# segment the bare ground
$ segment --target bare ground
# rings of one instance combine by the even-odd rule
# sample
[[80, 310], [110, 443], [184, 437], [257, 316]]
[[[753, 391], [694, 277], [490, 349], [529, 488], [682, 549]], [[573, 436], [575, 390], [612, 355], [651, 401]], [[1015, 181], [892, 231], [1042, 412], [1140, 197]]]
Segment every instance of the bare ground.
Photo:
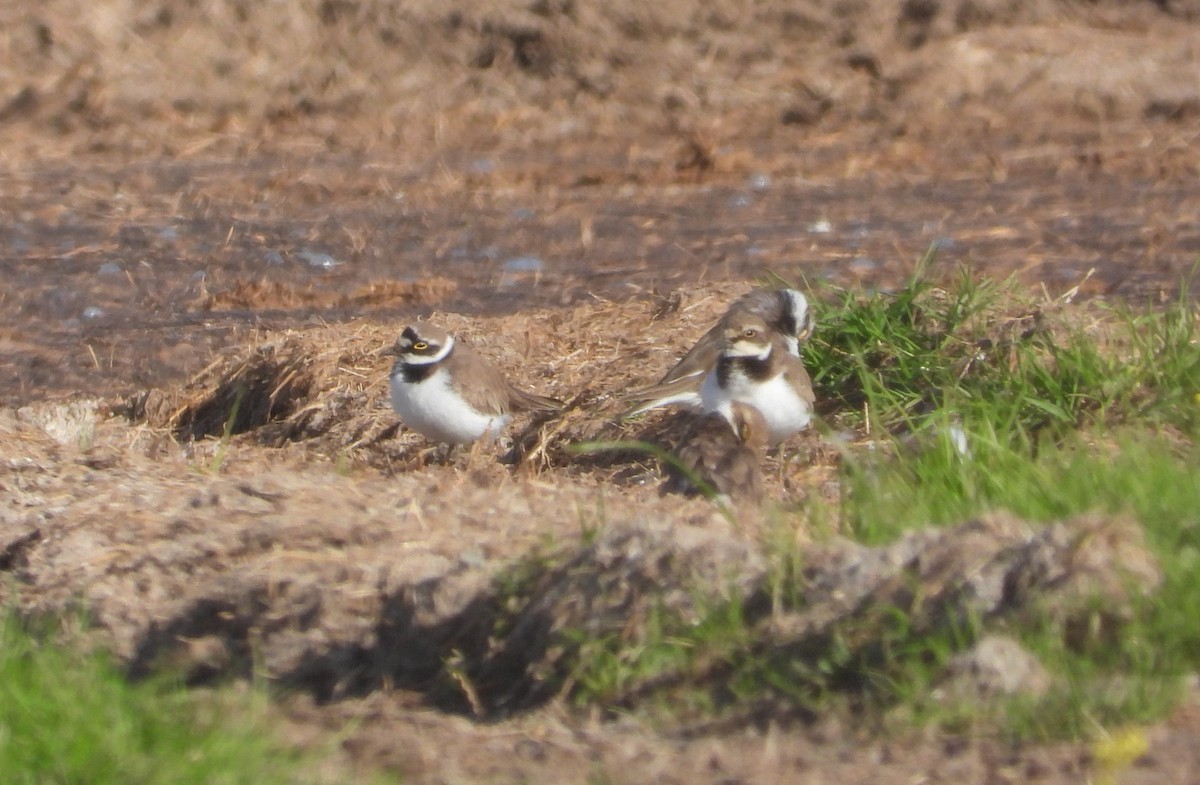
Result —
[[[328, 753], [329, 774], [396, 770], [413, 782], [1079, 782], [1099, 775], [1084, 744], [1013, 747], [996, 739], [880, 730], [879, 720], [767, 714], [717, 726], [664, 727], [629, 718], [582, 716], [552, 694], [522, 693], [519, 710], [479, 720], [504, 693], [443, 668], [453, 651], [471, 651], [494, 611], [494, 581], [518, 564], [594, 535], [678, 538], [665, 585], [753, 583], [762, 568], [762, 533], [751, 516], [734, 528], [706, 502], [659, 496], [653, 463], [624, 456], [584, 459], [562, 449], [569, 440], [627, 435], [668, 438], [677, 424], [614, 425], [613, 393], [656, 378], [756, 275], [891, 287], [933, 246], [937, 274], [1017, 275], [1034, 287], [1151, 303], [1173, 296], [1200, 254], [1200, 37], [1195, 3], [812, 2], [808, 3], [374, 3], [57, 3], [0, 9], [0, 205], [8, 218], [0, 228], [0, 572], [0, 601], [30, 613], [86, 606], [101, 638], [137, 671], [174, 666], [196, 681], [264, 673], [293, 694], [278, 704], [290, 738]], [[399, 429], [386, 404], [386, 347], [402, 322], [421, 315], [462, 333], [524, 385], [573, 402], [563, 421], [520, 425], [521, 466], [487, 453], [423, 466], [421, 439]], [[814, 436], [769, 464], [768, 485], [798, 543], [814, 539], [804, 499], [836, 495], [836, 450]], [[1149, 734], [1150, 749], [1121, 782], [1195, 782], [1200, 711], [1194, 695]], [[230, 442], [220, 442], [238, 385], [252, 391]]]
[[[1095, 773], [1087, 744], [1017, 746], [981, 735], [906, 731], [884, 717], [833, 712], [828, 717], [774, 702], [721, 712], [712, 720], [683, 710], [672, 724], [572, 709], [559, 630], [637, 636], [652, 605], [689, 615], [698, 590], [751, 597], [762, 590], [770, 542], [790, 539], [809, 553], [809, 616], [764, 616], [756, 627], [771, 647], [793, 646], [849, 607], [896, 604], [888, 586], [960, 586], [987, 561], [1004, 570], [1029, 568], [1001, 562], [1038, 538], [1020, 522], [994, 521], [943, 547], [933, 534], [898, 546], [922, 553], [933, 573], [881, 578], [877, 589], [859, 587], [872, 556], [827, 544], [838, 523], [810, 521], [804, 501], [814, 495], [837, 498], [837, 452], [812, 436], [767, 462], [767, 487], [779, 511], [767, 517], [746, 509], [731, 523], [707, 501], [660, 495], [658, 467], [638, 455], [575, 456], [564, 445], [590, 438], [641, 438], [668, 444], [677, 429], [671, 416], [620, 424], [613, 393], [649, 378], [630, 356], [656, 367], [667, 362], [724, 307], [716, 285], [691, 291], [690, 306], [661, 316], [652, 301], [594, 304], [493, 317], [435, 316], [495, 359], [520, 385], [568, 398], [574, 407], [560, 420], [519, 424], [515, 441], [527, 449], [520, 465], [505, 465], [502, 448], [456, 456], [447, 466], [432, 462], [422, 438], [399, 431], [385, 401], [389, 326], [313, 327], [260, 336], [261, 342], [179, 386], [112, 401], [30, 405], [4, 413], [0, 566], [11, 575], [0, 600], [31, 614], [86, 608], [99, 636], [138, 675], [169, 667], [197, 685], [231, 677], [268, 679], [284, 692], [278, 708], [289, 740], [324, 751], [329, 777], [386, 768], [417, 782], [528, 780], [633, 782], [875, 780], [882, 776], [952, 780], [1073, 782]], [[1152, 751], [1125, 780], [1185, 783], [1199, 765], [1189, 740], [1196, 731], [1194, 700], [1186, 700], [1175, 717], [1148, 732]], [[1157, 569], [1136, 540], [1106, 534], [1082, 539], [1116, 544], [1110, 555], [1086, 557], [1072, 546], [1071, 564], [1121, 564], [1120, 586], [1130, 577], [1152, 590]], [[978, 587], [932, 598], [928, 618], [945, 618], [963, 599], [989, 593]], [[615, 349], [600, 325], [634, 325], [639, 338]], [[1070, 582], [1053, 571], [1045, 588], [1030, 588], [1041, 603]], [[695, 690], [720, 689], [720, 672], [693, 678]], [[910, 570], [913, 556], [880, 554], [876, 560]], [[245, 422], [231, 417], [234, 388], [241, 388]], [[233, 422], [241, 433], [228, 440], [207, 436]], [[828, 609], [817, 597], [826, 583], [833, 588]], [[1028, 584], [1016, 575], [986, 585]], [[1056, 561], [1035, 557], [1037, 575]]]

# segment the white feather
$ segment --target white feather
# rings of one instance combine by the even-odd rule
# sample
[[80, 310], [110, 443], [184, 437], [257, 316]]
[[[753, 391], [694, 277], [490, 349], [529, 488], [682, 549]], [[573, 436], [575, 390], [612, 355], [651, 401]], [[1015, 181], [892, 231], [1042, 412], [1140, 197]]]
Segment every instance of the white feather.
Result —
[[715, 370], [707, 375], [701, 387], [700, 395], [702, 407], [705, 412], [718, 412], [728, 420], [733, 421], [732, 403], [736, 401], [755, 407], [763, 416], [768, 428], [768, 440], [771, 445], [778, 444], [808, 427], [812, 416], [811, 406], [801, 396], [782, 373], [764, 382], [755, 382], [738, 373], [732, 374], [727, 388], [719, 387]]
[[489, 415], [476, 412], [450, 385], [450, 376], [444, 368], [440, 368], [421, 382], [411, 383], [405, 381], [402, 372], [391, 376], [391, 397], [393, 408], [408, 427], [434, 441], [456, 444], [467, 444], [483, 437], [494, 438], [509, 421], [508, 415]]

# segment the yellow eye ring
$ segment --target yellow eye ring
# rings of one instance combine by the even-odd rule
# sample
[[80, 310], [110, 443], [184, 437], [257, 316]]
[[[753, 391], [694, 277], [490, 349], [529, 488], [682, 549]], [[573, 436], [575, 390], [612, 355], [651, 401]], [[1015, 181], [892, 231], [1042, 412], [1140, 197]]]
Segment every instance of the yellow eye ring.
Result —
[[418, 341], [414, 343], [412, 348], [417, 351], [422, 351], [426, 350], [429, 346], [427, 342], [423, 341]]

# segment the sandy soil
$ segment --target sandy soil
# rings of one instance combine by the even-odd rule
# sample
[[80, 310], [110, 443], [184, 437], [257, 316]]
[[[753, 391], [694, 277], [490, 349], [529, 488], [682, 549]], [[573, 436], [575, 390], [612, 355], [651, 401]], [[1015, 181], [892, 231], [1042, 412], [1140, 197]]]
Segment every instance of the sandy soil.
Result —
[[[1079, 782], [1099, 775], [1085, 743], [1014, 748], [994, 739], [924, 733], [878, 738], [876, 723], [812, 716], [679, 729], [583, 715], [552, 699], [502, 722], [478, 723], [464, 685], [446, 684], [437, 659], [466, 631], [437, 622], [470, 617], [481, 589], [519, 560], [604, 529], [686, 532], [689, 571], [737, 563], [753, 574], [760, 532], [733, 528], [706, 503], [659, 496], [652, 462], [571, 457], [560, 446], [567, 437], [672, 434], [669, 419], [634, 433], [612, 423], [614, 392], [656, 378], [756, 275], [889, 288], [931, 247], [936, 274], [1018, 275], [1033, 287], [1150, 304], [1175, 295], [1200, 255], [1200, 4], [1185, 2], [736, 2], [355, 2], [51, 2], [0, 7], [0, 440], [0, 572], [0, 600], [28, 611], [61, 611], [82, 599], [97, 619], [97, 635], [138, 670], [180, 666], [198, 683], [260, 667], [297, 693], [280, 704], [290, 737], [317, 748], [345, 732], [330, 772], [396, 770], [412, 782]], [[386, 347], [403, 321], [429, 315], [468, 338], [525, 386], [574, 402], [565, 425], [521, 423], [516, 436], [534, 455], [516, 468], [487, 453], [421, 469], [423, 440], [399, 429], [386, 404]], [[836, 493], [836, 451], [813, 437], [767, 467], [770, 494], [792, 511], [790, 537], [809, 542], [804, 499]], [[1149, 733], [1150, 752], [1121, 775], [1121, 782], [1195, 782], [1200, 712], [1194, 699]], [[242, 433], [221, 446], [230, 382], [262, 381]], [[273, 659], [254, 662], [264, 638]]]

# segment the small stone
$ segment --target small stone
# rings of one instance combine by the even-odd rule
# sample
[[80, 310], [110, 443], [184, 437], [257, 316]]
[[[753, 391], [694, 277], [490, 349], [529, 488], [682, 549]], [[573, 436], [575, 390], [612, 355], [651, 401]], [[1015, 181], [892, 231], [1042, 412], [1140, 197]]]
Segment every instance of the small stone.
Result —
[[473, 174], [489, 174], [495, 171], [496, 167], [495, 163], [492, 159], [486, 158], [476, 158], [469, 163], [468, 167], [468, 171]]
[[1001, 635], [986, 635], [969, 650], [952, 658], [947, 670], [947, 681], [944, 686], [947, 694], [960, 699], [1006, 695], [1019, 695], [1041, 696], [1050, 688], [1050, 676], [1039, 660], [1012, 638]]
[[472, 547], [464, 550], [459, 557], [461, 564], [467, 567], [482, 568], [487, 567], [487, 559], [482, 549], [478, 547]]
[[297, 255], [309, 265], [318, 269], [331, 270], [341, 264], [328, 253], [311, 251], [300, 251]]
[[879, 266], [877, 262], [871, 259], [864, 257], [859, 257], [852, 260], [848, 265], [849, 269], [853, 272], [860, 275], [866, 274], [875, 271]]
[[511, 259], [503, 263], [503, 269], [508, 272], [540, 272], [544, 269], [545, 264], [539, 257], [533, 256], [519, 256]]
[[772, 182], [770, 176], [764, 173], [758, 173], [750, 177], [748, 184], [751, 190], [758, 192], [763, 192], [771, 188]]

